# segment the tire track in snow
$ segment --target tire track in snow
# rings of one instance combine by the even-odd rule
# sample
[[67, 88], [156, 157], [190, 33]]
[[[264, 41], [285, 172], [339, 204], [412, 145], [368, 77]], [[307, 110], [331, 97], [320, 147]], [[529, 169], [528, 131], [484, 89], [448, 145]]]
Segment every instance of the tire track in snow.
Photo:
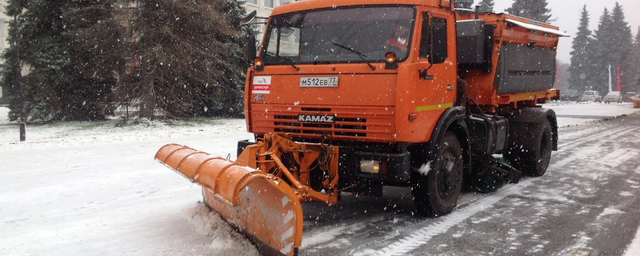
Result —
[[384, 255], [405, 255], [410, 252], [429, 242], [435, 236], [446, 232], [452, 227], [458, 225], [472, 216], [491, 207], [496, 203], [513, 194], [518, 193], [521, 189], [525, 188], [533, 183], [534, 179], [528, 179], [515, 185], [510, 186], [488, 195], [478, 200], [472, 202], [465, 206], [456, 208], [452, 213], [438, 218], [435, 223], [431, 223], [414, 231], [409, 235], [399, 239], [399, 240], [383, 248], [375, 250], [373, 249], [366, 249], [362, 251], [354, 253], [355, 256]]
[[[595, 162], [601, 163], [606, 166], [611, 168], [615, 168], [627, 161], [637, 157], [638, 153], [638, 150], [630, 148], [619, 148], [608, 154], [600, 158]], [[616, 144], [618, 147], [620, 146]]]
[[[465, 221], [478, 213], [491, 207], [503, 199], [518, 193], [532, 184], [537, 179], [526, 179], [517, 184], [511, 184], [504, 187], [496, 192], [475, 199], [463, 206], [459, 206], [452, 213], [438, 218], [435, 223], [431, 223], [412, 232], [408, 235], [403, 237], [397, 238], [397, 241], [378, 249], [372, 249], [370, 245], [365, 245], [369, 248], [354, 252], [353, 255], [359, 256], [378, 255], [405, 255], [427, 243], [434, 237], [442, 234], [446, 232], [451, 228]], [[559, 144], [560, 153], [570, 153], [569, 157], [556, 161], [550, 164], [549, 168], [554, 169], [559, 168], [581, 157], [584, 157], [584, 153], [593, 153], [602, 149], [602, 144], [609, 141], [614, 138], [638, 131], [638, 127], [624, 127], [612, 129], [608, 126], [599, 126], [588, 133], [589, 137], [585, 139], [583, 135], [575, 135], [575, 140]], [[586, 144], [594, 144], [595, 141], [595, 145], [584, 148], [580, 148], [578, 153], [572, 150]], [[614, 154], [619, 157], [619, 152], [611, 152], [610, 155]], [[627, 159], [627, 157], [621, 157]]]
[[[602, 141], [606, 141], [608, 139], [618, 137], [639, 129], [635, 127], [623, 127], [619, 128], [611, 129], [607, 126], [599, 126], [599, 129], [590, 134], [589, 132], [587, 140], [583, 140], [585, 135], [580, 135], [576, 137], [570, 136], [567, 138], [560, 138], [561, 141], [557, 147], [563, 151], [567, 149], [572, 149], [583, 144], [590, 143], [594, 141], [598, 142]], [[559, 136], [562, 136], [561, 132]]]
[[[596, 153], [602, 149], [602, 143], [607, 142], [613, 139], [633, 132], [637, 132], [640, 128], [632, 127], [626, 127], [618, 129], [608, 130], [605, 126], [599, 133], [591, 136], [586, 140], [578, 140], [561, 144], [557, 147], [560, 149], [559, 154], [569, 154], [568, 156], [554, 162], [549, 167], [562, 167], [578, 159], [583, 158], [585, 154], [591, 154]], [[586, 144], [590, 144], [590, 146], [582, 147], [581, 146]]]

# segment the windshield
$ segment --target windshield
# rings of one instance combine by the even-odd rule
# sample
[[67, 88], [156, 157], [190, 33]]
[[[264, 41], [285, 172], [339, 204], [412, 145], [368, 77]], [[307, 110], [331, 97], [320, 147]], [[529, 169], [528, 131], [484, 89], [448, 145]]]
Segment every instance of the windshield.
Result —
[[399, 61], [406, 59], [410, 45], [411, 32], [414, 23], [415, 9], [409, 6], [384, 6], [366, 7], [361, 6], [357, 7], [351, 7], [317, 10], [279, 15], [272, 18], [267, 31], [267, 35], [261, 55], [265, 64], [330, 63], [349, 63], [382, 62], [386, 53], [391, 51], [397, 55]]

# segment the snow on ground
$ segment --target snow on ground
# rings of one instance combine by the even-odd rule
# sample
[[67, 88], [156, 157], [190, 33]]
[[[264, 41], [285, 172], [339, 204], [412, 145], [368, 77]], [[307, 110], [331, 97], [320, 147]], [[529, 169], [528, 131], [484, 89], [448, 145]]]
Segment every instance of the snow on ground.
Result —
[[0, 107], [0, 125], [5, 124], [9, 123], [8, 118], [9, 109], [6, 107]]
[[551, 108], [556, 112], [558, 120], [559, 127], [564, 127], [580, 125], [604, 119], [607, 119], [635, 113], [640, 111], [640, 109], [633, 109], [633, 103], [611, 103], [607, 104], [603, 103], [587, 102], [582, 102], [578, 103], [572, 102], [561, 101], [559, 102], [552, 102], [542, 105], [545, 108]]
[[[89, 123], [83, 122], [27, 126], [27, 142], [19, 142], [18, 125], [6, 122], [6, 114], [0, 120], [0, 215], [0, 255], [259, 255], [253, 246], [201, 203], [201, 189], [152, 159], [155, 153], [162, 145], [174, 142], [188, 145], [218, 155], [235, 154], [237, 141], [253, 138], [246, 130], [244, 120], [204, 120], [167, 124], [160, 122], [145, 122], [136, 125], [117, 127], [117, 121]], [[0, 106], [0, 113], [7, 113], [6, 108]]]
[[[122, 126], [115, 120], [100, 122], [75, 122], [27, 126], [27, 142], [19, 142], [18, 124], [7, 121], [8, 108], [0, 106], [0, 255], [258, 255], [256, 249], [245, 239], [236, 233], [216, 214], [210, 211], [201, 203], [201, 189], [153, 160], [156, 151], [163, 145], [169, 143], [180, 143], [220, 156], [235, 155], [237, 141], [253, 137], [246, 131], [244, 119], [206, 119], [168, 123], [154, 121]], [[637, 112], [630, 103], [616, 104], [582, 104], [555, 102], [543, 106], [556, 110], [560, 127], [578, 125]], [[306, 244], [321, 241], [327, 237], [310, 237]], [[640, 248], [640, 239], [636, 238], [631, 248]]]

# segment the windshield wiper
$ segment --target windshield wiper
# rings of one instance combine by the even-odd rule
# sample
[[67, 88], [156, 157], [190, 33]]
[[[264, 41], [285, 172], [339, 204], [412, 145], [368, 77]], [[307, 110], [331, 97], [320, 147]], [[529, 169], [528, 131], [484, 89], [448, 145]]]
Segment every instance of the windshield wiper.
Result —
[[350, 51], [354, 53], [360, 57], [372, 70], [375, 70], [375, 68], [369, 61], [365, 59], [366, 55], [350, 47], [334, 42], [331, 43], [342, 48]]
[[286, 61], [287, 63], [288, 64], [294, 68], [298, 71], [300, 71], [300, 68], [295, 65], [293, 61], [287, 58], [281, 58], [281, 59]]
[[[281, 60], [286, 61], [288, 65], [292, 66], [294, 68], [298, 71], [300, 71], [300, 68], [295, 65], [292, 60], [288, 59], [289, 58], [280, 57], [279, 60]], [[266, 52], [266, 55], [272, 57], [276, 57], [276, 55], [272, 53], [268, 52]]]

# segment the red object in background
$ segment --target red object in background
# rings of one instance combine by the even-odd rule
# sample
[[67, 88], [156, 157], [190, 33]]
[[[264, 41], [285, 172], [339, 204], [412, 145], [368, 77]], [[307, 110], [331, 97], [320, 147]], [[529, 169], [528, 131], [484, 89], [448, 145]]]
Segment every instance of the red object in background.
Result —
[[621, 78], [620, 65], [618, 65], [617, 68], [617, 88], [618, 92], [621, 92], [622, 94], [621, 87]]

